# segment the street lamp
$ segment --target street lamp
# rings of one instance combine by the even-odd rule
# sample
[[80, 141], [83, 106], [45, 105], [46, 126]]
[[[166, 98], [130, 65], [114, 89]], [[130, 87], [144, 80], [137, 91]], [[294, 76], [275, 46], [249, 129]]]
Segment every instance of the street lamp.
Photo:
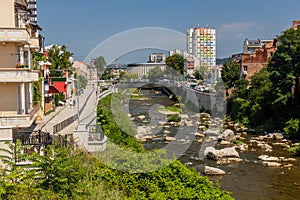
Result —
[[[69, 79], [74, 82], [72, 83], [74, 84], [72, 84], [74, 88], [75, 82], [76, 80], [77, 82], [77, 84], [75, 88], [76, 89], [77, 103], [77, 116], [78, 120], [77, 118], [78, 122], [78, 126], [79, 124], [79, 99], [78, 84], [78, 79], [72, 78]], [[73, 94], [72, 96], [72, 102], [73, 100]]]

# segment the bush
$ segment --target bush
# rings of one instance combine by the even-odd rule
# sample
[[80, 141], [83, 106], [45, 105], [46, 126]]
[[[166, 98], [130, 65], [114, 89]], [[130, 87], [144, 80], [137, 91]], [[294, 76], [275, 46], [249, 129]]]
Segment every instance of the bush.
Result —
[[299, 119], [292, 119], [287, 122], [286, 121], [286, 125], [283, 129], [285, 133], [286, 133], [289, 138], [296, 139], [294, 138], [299, 137], [299, 131], [300, 123]]
[[243, 141], [239, 140], [235, 140], [234, 139], [233, 144], [240, 145], [244, 143]]
[[58, 93], [60, 94], [55, 94], [54, 98], [55, 104], [56, 106], [60, 106], [59, 101], [65, 102], [65, 95], [62, 93]]
[[179, 114], [173, 114], [175, 115], [170, 115], [167, 117], [167, 121], [170, 122], [180, 122], [181, 120], [181, 118]]

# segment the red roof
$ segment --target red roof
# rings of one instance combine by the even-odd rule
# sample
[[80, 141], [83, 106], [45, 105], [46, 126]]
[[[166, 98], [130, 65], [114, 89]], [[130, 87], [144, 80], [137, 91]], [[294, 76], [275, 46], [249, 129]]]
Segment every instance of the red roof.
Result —
[[60, 93], [58, 89], [53, 86], [49, 86], [48, 94], [55, 94]]
[[49, 86], [49, 90], [48, 93], [50, 94], [63, 93], [67, 94], [67, 84], [64, 83], [66, 82], [53, 82], [51, 86]]
[[52, 85], [61, 93], [62, 93], [66, 92], [67, 88], [67, 84], [64, 82], [53, 82]]

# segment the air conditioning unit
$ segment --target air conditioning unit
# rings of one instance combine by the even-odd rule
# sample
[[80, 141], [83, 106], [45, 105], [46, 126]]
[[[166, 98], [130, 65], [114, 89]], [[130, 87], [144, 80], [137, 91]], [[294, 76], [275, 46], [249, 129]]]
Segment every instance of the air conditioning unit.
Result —
[[246, 75], [247, 75], [247, 71], [244, 71], [243, 74]]

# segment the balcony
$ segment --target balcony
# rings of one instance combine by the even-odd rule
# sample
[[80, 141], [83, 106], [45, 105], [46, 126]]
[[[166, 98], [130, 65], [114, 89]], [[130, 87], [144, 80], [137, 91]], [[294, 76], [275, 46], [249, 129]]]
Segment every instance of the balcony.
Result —
[[30, 127], [33, 122], [37, 117], [38, 116], [38, 112], [40, 109], [40, 105], [38, 104], [37, 106], [30, 110], [28, 114], [19, 115], [16, 111], [6, 112], [0, 111], [0, 126], [4, 126], [19, 127]]
[[28, 43], [30, 39], [30, 35], [26, 28], [0, 28], [0, 42], [15, 42]]
[[20, 83], [29, 82], [35, 82], [39, 80], [39, 76], [38, 78], [39, 73], [38, 71], [30, 70], [32, 69], [22, 68], [15, 68], [17, 69], [11, 68], [0, 68], [0, 82], [22, 82]]

